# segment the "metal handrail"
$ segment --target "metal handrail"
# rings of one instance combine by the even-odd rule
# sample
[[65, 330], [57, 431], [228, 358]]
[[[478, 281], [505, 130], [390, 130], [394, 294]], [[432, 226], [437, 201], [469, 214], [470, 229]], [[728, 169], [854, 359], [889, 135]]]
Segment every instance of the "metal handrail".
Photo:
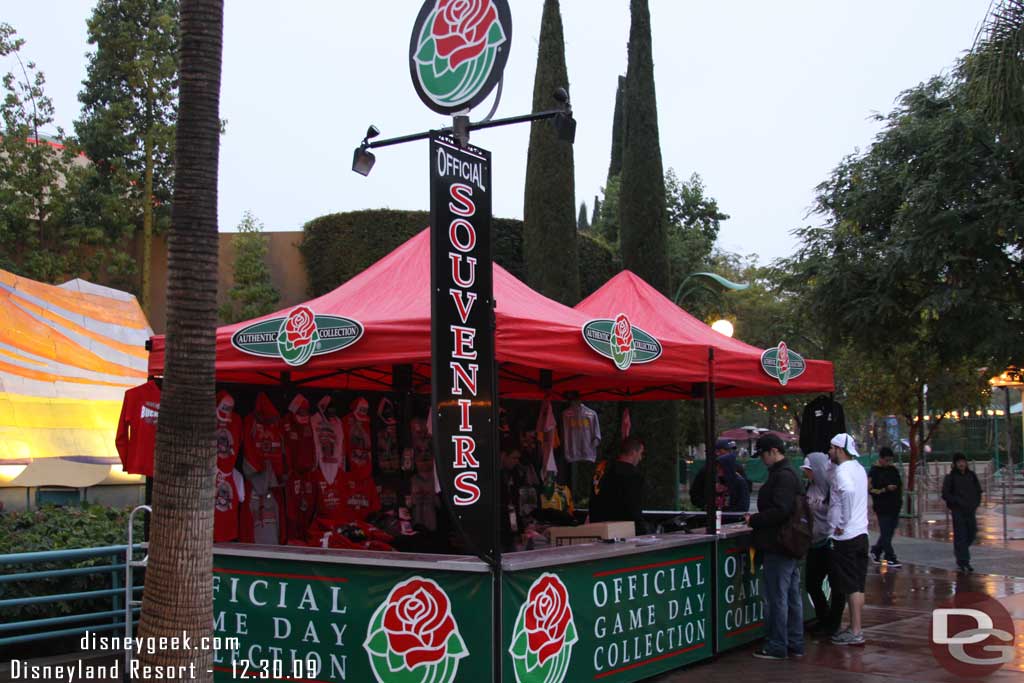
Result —
[[[110, 575], [112, 587], [108, 589], [38, 595], [0, 600], [0, 608], [14, 607], [101, 598], [112, 598], [112, 609], [11, 622], [0, 625], [0, 632], [22, 631], [39, 631], [0, 638], [0, 646], [45, 640], [89, 632], [106, 631], [125, 628], [126, 613], [119, 601], [126, 591], [120, 584], [120, 579], [127, 567], [122, 558], [133, 550], [144, 550], [147, 544], [120, 545], [8, 554], [0, 555], [0, 569], [9, 570], [16, 567], [41, 563], [79, 561], [94, 558], [111, 558], [111, 563], [87, 567], [73, 567], [0, 574], [0, 586], [61, 577], [92, 575]], [[99, 623], [54, 630], [49, 627], [86, 621], [100, 621], [113, 618], [113, 623]], [[144, 586], [132, 586], [130, 596], [140, 592]], [[130, 609], [134, 619], [138, 612], [137, 601]]]

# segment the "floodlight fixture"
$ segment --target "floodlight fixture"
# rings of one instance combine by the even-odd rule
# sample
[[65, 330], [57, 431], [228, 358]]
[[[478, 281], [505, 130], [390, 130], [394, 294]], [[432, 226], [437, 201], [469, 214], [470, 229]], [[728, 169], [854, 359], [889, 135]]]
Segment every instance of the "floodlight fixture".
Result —
[[375, 156], [368, 150], [364, 144], [354, 150], [352, 166], [352, 170], [357, 173], [364, 176], [368, 176], [374, 165], [375, 161]]

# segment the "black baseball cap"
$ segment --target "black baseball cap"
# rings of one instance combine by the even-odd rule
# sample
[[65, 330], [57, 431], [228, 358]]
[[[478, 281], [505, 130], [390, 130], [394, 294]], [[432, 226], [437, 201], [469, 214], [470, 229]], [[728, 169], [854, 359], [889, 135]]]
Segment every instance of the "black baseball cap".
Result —
[[715, 450], [735, 450], [737, 446], [735, 441], [730, 439], [720, 438], [715, 442]]
[[755, 450], [756, 454], [759, 456], [773, 448], [777, 449], [781, 454], [785, 449], [785, 445], [781, 438], [774, 434], [764, 434], [757, 439]]

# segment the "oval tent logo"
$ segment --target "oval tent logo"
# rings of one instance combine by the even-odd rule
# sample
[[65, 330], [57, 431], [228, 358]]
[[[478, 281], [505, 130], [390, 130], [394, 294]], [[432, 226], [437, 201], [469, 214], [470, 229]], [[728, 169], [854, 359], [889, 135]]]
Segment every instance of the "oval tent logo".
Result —
[[615, 319], [597, 319], [586, 322], [582, 330], [584, 342], [593, 350], [603, 356], [612, 360], [618, 369], [627, 370], [631, 365], [653, 362], [662, 355], [662, 347], [659, 341], [650, 334], [640, 328], [633, 326], [625, 314], [619, 313]]
[[507, 0], [426, 0], [421, 8], [413, 28], [409, 52], [409, 67], [415, 90], [425, 105], [436, 113], [449, 114], [470, 109], [484, 100], [500, 80], [510, 51], [512, 30], [511, 15]]
[[802, 356], [789, 349], [784, 341], [780, 341], [777, 347], [765, 350], [761, 356], [761, 366], [766, 374], [779, 381], [780, 385], [785, 386], [789, 381], [798, 377], [803, 374], [806, 368], [806, 363]]
[[328, 354], [351, 346], [363, 336], [364, 328], [358, 321], [338, 316], [318, 315], [306, 306], [300, 306], [291, 310], [287, 316], [267, 319], [242, 328], [232, 335], [231, 344], [235, 349], [251, 355], [281, 359], [290, 366], [301, 366], [315, 356]]

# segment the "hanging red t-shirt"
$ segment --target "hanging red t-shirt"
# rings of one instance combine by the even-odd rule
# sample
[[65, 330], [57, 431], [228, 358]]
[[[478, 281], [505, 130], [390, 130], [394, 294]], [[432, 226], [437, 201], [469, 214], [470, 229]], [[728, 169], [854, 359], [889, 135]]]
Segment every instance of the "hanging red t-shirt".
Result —
[[371, 442], [370, 423], [367, 400], [360, 398], [356, 402], [353, 412], [343, 418], [342, 424], [345, 437], [345, 450], [348, 472], [357, 479], [363, 479], [372, 477], [373, 471], [371, 456]]
[[236, 469], [226, 473], [219, 468], [216, 474], [215, 491], [214, 542], [224, 542], [236, 540], [239, 535], [239, 525], [240, 507], [245, 499], [244, 481], [241, 474]]
[[226, 473], [232, 471], [235, 467], [242, 440], [243, 428], [242, 420], [234, 410], [234, 399], [226, 392], [222, 391], [217, 394], [216, 423], [216, 440], [217, 466], [219, 470]]
[[285, 487], [286, 493], [286, 534], [288, 540], [298, 540], [305, 541], [316, 511], [317, 493], [319, 486], [314, 478], [318, 471], [304, 474], [292, 474]]
[[380, 510], [380, 503], [376, 487], [372, 479], [355, 480], [343, 472], [339, 471], [333, 482], [328, 481], [319, 469], [313, 476], [316, 492], [315, 526], [322, 529], [332, 529], [354, 521], [366, 521], [367, 516]]
[[160, 405], [160, 389], [154, 381], [150, 381], [126, 391], [119, 419], [115, 440], [115, 444], [125, 471], [132, 474], [140, 474], [153, 477], [156, 432]]
[[283, 436], [280, 416], [268, 397], [263, 392], [257, 396], [255, 410], [244, 420], [244, 434], [245, 460], [253, 470], [260, 472], [268, 461], [279, 479], [284, 476]]
[[282, 420], [283, 439], [285, 452], [288, 463], [288, 469], [291, 474], [308, 472], [316, 467], [316, 447], [314, 441], [314, 435], [309, 416], [298, 416], [289, 412]]

